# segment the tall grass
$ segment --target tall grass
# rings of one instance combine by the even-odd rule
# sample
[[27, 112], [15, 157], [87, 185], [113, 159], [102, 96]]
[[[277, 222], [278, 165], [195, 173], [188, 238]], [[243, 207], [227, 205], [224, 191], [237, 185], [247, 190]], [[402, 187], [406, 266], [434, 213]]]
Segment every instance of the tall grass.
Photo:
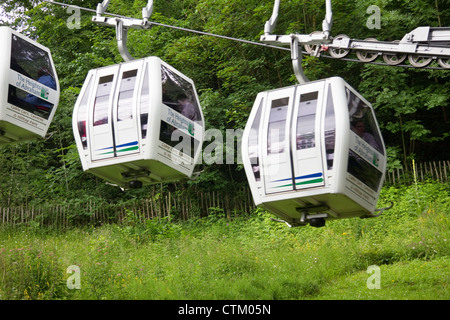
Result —
[[[450, 208], [449, 185], [427, 183], [401, 188], [385, 187], [380, 198], [380, 207], [394, 201], [394, 207], [378, 218], [329, 221], [324, 228], [301, 227], [289, 229], [284, 224], [273, 222], [269, 213], [259, 210], [249, 215], [226, 220], [219, 208], [214, 208], [209, 217], [177, 223], [166, 220], [150, 220], [142, 222], [130, 212], [122, 225], [106, 225], [98, 228], [72, 229], [63, 233], [49, 230], [4, 228], [0, 235], [0, 299], [323, 299], [449, 299], [448, 280], [450, 276]], [[367, 268], [373, 264], [381, 267], [381, 290], [367, 289]], [[69, 265], [79, 265], [81, 289], [68, 289], [67, 280], [70, 275], [65, 271]]]

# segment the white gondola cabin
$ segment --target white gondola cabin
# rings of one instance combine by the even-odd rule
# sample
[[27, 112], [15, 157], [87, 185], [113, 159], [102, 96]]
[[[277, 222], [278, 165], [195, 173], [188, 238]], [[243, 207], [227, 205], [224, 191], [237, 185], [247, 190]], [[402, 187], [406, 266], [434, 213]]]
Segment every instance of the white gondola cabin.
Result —
[[192, 175], [197, 160], [201, 153], [204, 131], [204, 120], [193, 81], [157, 57], [149, 57], [89, 71], [76, 103], [73, 115], [73, 130], [83, 169], [111, 183], [124, 187], [137, 187], [147, 184], [175, 181]]
[[11, 29], [7, 27], [0, 27], [0, 42], [4, 46], [0, 53], [0, 145], [38, 138], [45, 137], [57, 107], [59, 100], [60, 92], [58, 80], [51, 54], [49, 49]]
[[327, 219], [374, 216], [375, 207], [384, 178], [386, 166], [386, 153], [384, 143], [371, 105], [339, 76], [326, 79], [260, 93], [258, 94], [243, 134], [242, 147], [243, 162], [255, 204], [273, 213], [289, 224], [294, 225], [304, 225], [308, 223], [314, 226], [322, 226]]

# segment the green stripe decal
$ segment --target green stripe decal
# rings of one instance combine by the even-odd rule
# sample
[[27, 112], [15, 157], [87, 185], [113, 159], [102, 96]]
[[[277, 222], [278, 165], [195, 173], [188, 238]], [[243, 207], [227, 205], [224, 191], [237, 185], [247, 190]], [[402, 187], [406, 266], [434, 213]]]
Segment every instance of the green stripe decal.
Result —
[[[133, 147], [127, 148], [120, 150], [116, 150], [116, 152], [120, 153], [121, 152], [131, 151], [138, 150], [139, 148], [139, 146], [135, 146]], [[102, 153], [99, 155], [113, 154], [114, 152], [115, 151], [113, 151], [108, 152]]]
[[[323, 177], [318, 179], [314, 179], [302, 182], [297, 183], [294, 185], [304, 185], [316, 183], [320, 183], [324, 181]], [[276, 186], [275, 188], [290, 187], [294, 186], [293, 185], [292, 183], [290, 184], [283, 185], [279, 186]]]
[[113, 154], [115, 152], [113, 151], [109, 152], [101, 153], [99, 155]]
[[137, 150], [139, 149], [139, 146], [133, 146], [135, 147], [126, 148], [121, 150], [117, 150], [117, 152], [123, 152]]
[[294, 185], [292, 184], [285, 184], [287, 185], [278, 186], [274, 187], [277, 188], [288, 187], [288, 186], [292, 187]]
[[318, 178], [320, 179], [315, 179], [307, 181], [296, 183], [296, 185], [302, 185], [314, 183], [320, 183], [324, 181], [323, 178]]

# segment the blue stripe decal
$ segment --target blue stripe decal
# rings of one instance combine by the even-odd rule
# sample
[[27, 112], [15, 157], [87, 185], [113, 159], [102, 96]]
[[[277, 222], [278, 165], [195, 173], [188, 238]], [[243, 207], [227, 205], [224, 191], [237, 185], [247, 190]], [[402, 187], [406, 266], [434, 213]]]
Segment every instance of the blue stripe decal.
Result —
[[114, 148], [112, 147], [106, 147], [104, 148], [95, 150], [98, 151], [112, 149]]
[[323, 173], [321, 172], [317, 173], [301, 176], [297, 177], [295, 177], [295, 180], [300, 179], [304, 179], [315, 178], [322, 177], [323, 175]]
[[289, 178], [277, 180], [271, 181], [274, 182], [278, 182], [292, 180], [292, 177]]
[[133, 141], [135, 142], [131, 142], [124, 144], [115, 146], [118, 148], [131, 146], [138, 145], [138, 141]]
[[[322, 172], [318, 172], [320, 173], [316, 173], [302, 176], [295, 177], [295, 180], [299, 179], [303, 179], [316, 178], [324, 176]], [[271, 182], [279, 182], [292, 180], [292, 178], [284, 178], [286, 179], [275, 180]]]

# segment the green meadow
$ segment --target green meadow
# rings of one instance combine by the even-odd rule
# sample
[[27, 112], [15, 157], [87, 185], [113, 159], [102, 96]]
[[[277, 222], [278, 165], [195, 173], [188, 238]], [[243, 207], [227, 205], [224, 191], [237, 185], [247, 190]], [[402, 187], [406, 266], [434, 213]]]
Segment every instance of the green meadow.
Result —
[[271, 215], [259, 209], [246, 216], [238, 216], [227, 219], [220, 208], [211, 208], [210, 216], [186, 221], [170, 221], [166, 218], [141, 221], [130, 212], [123, 223], [94, 227], [72, 228], [64, 231], [42, 229], [37, 226], [3, 227], [0, 233], [0, 299], [7, 300], [35, 299], [54, 300], [177, 300], [181, 299], [208, 300], [236, 299], [295, 300], [331, 299], [336, 300], [403, 300], [408, 299], [431, 300], [450, 299], [448, 283], [450, 278], [450, 206], [449, 185], [429, 182], [406, 187], [384, 187], [379, 201], [380, 208], [394, 201], [394, 207], [377, 218], [330, 221], [322, 228], [305, 227], [291, 228], [270, 219]]

